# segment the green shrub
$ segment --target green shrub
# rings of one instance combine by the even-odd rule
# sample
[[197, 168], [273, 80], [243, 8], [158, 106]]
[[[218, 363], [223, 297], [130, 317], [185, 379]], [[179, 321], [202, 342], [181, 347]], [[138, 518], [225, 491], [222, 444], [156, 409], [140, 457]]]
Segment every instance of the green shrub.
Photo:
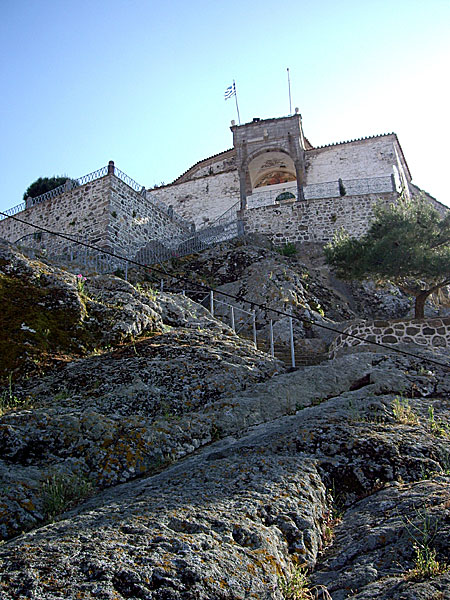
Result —
[[316, 600], [320, 597], [324, 600], [331, 600], [331, 597], [325, 587], [321, 585], [311, 587], [309, 582], [307, 566], [294, 566], [289, 576], [279, 578], [279, 584], [284, 600]]
[[392, 407], [394, 419], [399, 423], [404, 424], [416, 425], [420, 422], [417, 416], [409, 405], [409, 400], [397, 397], [393, 401]]
[[11, 373], [8, 378], [8, 384], [6, 388], [0, 395], [0, 416], [9, 411], [17, 409], [29, 407], [30, 403], [29, 398], [24, 400], [19, 399], [13, 392], [12, 379]]
[[294, 255], [297, 253], [297, 249], [294, 243], [286, 243], [285, 245], [277, 249], [277, 250], [281, 255], [289, 257]]
[[407, 571], [405, 575], [406, 579], [419, 580], [433, 577], [446, 572], [450, 569], [446, 563], [440, 563], [437, 559], [437, 551], [432, 545], [439, 529], [440, 523], [440, 519], [435, 519], [429, 514], [425, 512], [417, 512], [420, 519], [419, 525], [415, 524], [406, 516], [405, 526], [412, 540], [415, 553], [414, 564], [414, 568]]

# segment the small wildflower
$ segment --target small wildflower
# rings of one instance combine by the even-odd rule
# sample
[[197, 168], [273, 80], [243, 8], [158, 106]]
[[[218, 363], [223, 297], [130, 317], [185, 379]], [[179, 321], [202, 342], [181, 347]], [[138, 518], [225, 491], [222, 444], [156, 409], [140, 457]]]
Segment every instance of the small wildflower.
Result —
[[78, 290], [80, 293], [84, 293], [84, 285], [87, 278], [82, 275], [83, 274], [78, 274], [77, 277], [77, 284]]

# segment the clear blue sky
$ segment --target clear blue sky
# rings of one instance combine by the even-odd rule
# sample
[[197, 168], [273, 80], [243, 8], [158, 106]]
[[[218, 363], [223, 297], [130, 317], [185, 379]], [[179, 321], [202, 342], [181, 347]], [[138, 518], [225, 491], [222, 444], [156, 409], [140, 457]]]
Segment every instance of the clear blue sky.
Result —
[[306, 135], [314, 146], [393, 131], [398, 135], [415, 183], [450, 206], [448, 179], [450, 36], [450, 0], [339, 0], [236, 1], [170, 0], [0, 0], [1, 83], [0, 209], [18, 205], [27, 186], [40, 176], [63, 175], [78, 177], [97, 169], [113, 159], [117, 166], [144, 186], [171, 181], [197, 161], [231, 147], [230, 120], [236, 118], [234, 98], [224, 102], [224, 89], [236, 79], [242, 123], [256, 116], [266, 118], [287, 115], [289, 108], [286, 67], [290, 67], [293, 107], [299, 106]]

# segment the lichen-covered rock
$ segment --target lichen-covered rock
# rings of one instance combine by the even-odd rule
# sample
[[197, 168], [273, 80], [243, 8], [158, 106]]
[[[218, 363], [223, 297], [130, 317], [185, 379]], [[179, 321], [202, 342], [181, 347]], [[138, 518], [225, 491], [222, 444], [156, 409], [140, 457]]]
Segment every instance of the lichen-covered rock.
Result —
[[75, 361], [54, 373], [24, 383], [22, 388], [16, 386], [15, 393], [32, 403], [33, 409], [7, 413], [0, 418], [0, 480], [4, 487], [0, 487], [0, 537], [8, 537], [33, 526], [45, 518], [45, 482], [52, 477], [66, 480], [85, 479], [96, 489], [127, 481], [143, 474], [157, 471], [167, 464], [192, 452], [223, 434], [218, 400], [225, 395], [232, 395], [285, 369], [280, 362], [255, 350], [251, 344], [238, 338], [224, 326], [212, 323], [213, 329], [226, 329], [226, 335], [188, 329], [162, 334], [109, 353]]
[[[449, 541], [450, 537], [450, 476], [404, 485], [397, 483], [356, 503], [344, 515], [342, 521], [336, 528], [333, 546], [327, 551], [313, 576], [313, 581], [326, 586], [334, 600], [349, 598], [356, 600], [390, 600], [394, 599], [415, 600], [450, 599], [450, 569], [446, 569], [444, 565], [450, 565]], [[425, 572], [427, 559], [433, 552], [441, 570], [433, 576]], [[418, 551], [423, 553], [422, 571], [418, 566]]]
[[17, 597], [43, 599], [83, 595], [87, 598], [180, 598], [197, 600], [249, 598], [282, 599], [278, 577], [289, 569], [289, 557], [297, 556], [299, 561], [313, 564], [322, 545], [323, 516], [326, 510], [325, 490], [311, 461], [304, 457], [288, 456], [283, 452], [274, 452], [254, 435], [241, 444], [228, 440], [147, 480], [128, 484], [110, 494], [89, 501], [82, 510], [59, 522], [0, 547], [1, 573], [0, 586], [5, 600]]
[[[441, 478], [448, 468], [450, 407], [448, 395], [434, 396], [448, 372], [421, 359], [367, 353], [343, 357], [319, 366], [306, 367], [202, 404], [199, 410], [145, 420], [145, 402], [135, 406], [136, 420], [118, 408], [100, 419], [86, 408], [91, 400], [80, 392], [62, 402], [67, 407], [59, 416], [37, 392], [36, 424], [30, 426], [36, 437], [32, 441], [21, 412], [3, 419], [5, 466], [12, 466], [19, 456], [25, 457], [17, 471], [23, 487], [37, 465], [68, 467], [68, 460], [83, 455], [86, 464], [103, 465], [110, 449], [110, 465], [117, 482], [132, 478], [132, 469], [122, 470], [129, 454], [137, 465], [154, 451], [175, 451], [173, 458], [193, 454], [172, 467], [162, 461], [144, 466], [147, 473], [167, 468], [147, 479], [133, 481], [97, 495], [58, 522], [1, 545], [3, 593], [6, 600], [21, 594], [25, 598], [53, 599], [65, 589], [70, 598], [82, 593], [88, 598], [240, 598], [253, 597], [282, 600], [279, 574], [288, 577], [293, 563], [320, 564], [313, 582], [328, 586], [334, 600], [350, 597], [367, 600], [372, 597], [392, 598], [393, 585], [403, 585], [413, 599], [418, 590], [444, 590], [448, 575], [442, 574], [425, 583], [408, 579], [407, 572], [414, 567], [412, 542], [404, 532], [397, 536], [401, 523], [386, 507], [400, 505], [402, 518], [416, 523], [418, 512], [428, 508], [442, 521], [443, 536], [432, 540], [442, 565], [447, 558], [448, 477]], [[329, 550], [330, 493], [343, 514], [346, 529], [337, 529], [334, 543]], [[403, 571], [389, 582], [391, 557], [398, 548]], [[218, 436], [233, 435], [202, 450], [201, 446], [213, 440], [212, 424]], [[393, 540], [390, 551], [374, 543], [384, 535]], [[147, 446], [132, 445], [132, 431], [141, 440], [151, 441]], [[96, 401], [112, 397], [104, 387]], [[27, 497], [23, 496], [20, 509], [26, 510]], [[420, 485], [411, 483], [426, 478]], [[72, 557], [67, 571], [67, 556]]]
[[230, 328], [223, 322], [213, 317], [207, 308], [185, 296], [181, 294], [163, 293], [159, 293], [157, 297], [157, 302], [164, 324], [176, 327], [185, 327], [193, 329], [213, 331], [230, 335], [234, 335]]
[[[261, 352], [210, 315], [205, 308], [182, 296], [157, 293], [112, 277], [93, 277], [81, 284], [77, 277], [28, 259], [4, 244], [0, 249], [0, 293], [9, 294], [17, 288], [17, 303], [8, 309], [15, 327], [6, 330], [11, 340], [20, 328], [11, 364], [16, 365], [12, 385], [3, 389], [0, 419], [0, 535], [0, 596], [1, 600], [123, 599], [178, 600], [284, 599], [283, 584], [302, 563], [311, 569], [311, 586], [325, 586], [334, 600], [404, 599], [449, 600], [449, 576], [444, 563], [449, 561], [450, 371], [444, 350], [418, 352], [417, 357], [361, 352], [286, 373], [280, 362]], [[297, 258], [276, 257], [268, 247], [252, 248], [235, 244], [201, 259], [214, 283], [232, 286], [256, 300], [282, 293], [290, 310], [319, 319], [318, 299], [325, 312], [323, 319], [354, 316], [346, 300], [348, 291], [337, 284], [326, 294], [328, 274], [319, 261], [308, 254], [309, 275]], [[414, 546], [424, 542], [424, 523], [432, 528], [426, 542], [439, 567], [427, 574], [418, 569]], [[66, 362], [38, 377], [17, 379], [19, 373], [32, 373], [30, 357], [46, 368], [45, 351]], [[304, 326], [295, 332], [304, 344], [324, 345], [328, 340], [315, 329]], [[280, 336], [286, 336], [288, 320], [276, 323]], [[263, 282], [262, 273], [270, 267], [274, 276]], [[185, 269], [191, 258], [176, 265]], [[47, 318], [45, 331], [37, 326]], [[311, 280], [312, 269], [321, 275]]]
[[129, 340], [146, 332], [151, 333], [162, 331], [163, 326], [159, 308], [147, 294], [141, 294], [129, 284], [114, 276], [93, 277], [88, 280], [55, 267], [26, 257], [13, 246], [0, 241], [0, 329], [2, 333], [0, 341], [0, 384], [6, 382], [10, 376], [13, 381], [39, 373], [70, 358], [82, 356], [95, 349]]
[[155, 294], [143, 293], [139, 291], [129, 283], [117, 277], [109, 275], [102, 275], [88, 278], [84, 285], [86, 292], [84, 298], [87, 314], [84, 320], [84, 326], [95, 338], [98, 347], [114, 345], [140, 336], [146, 333], [153, 333], [163, 331], [163, 322], [161, 316], [161, 309], [157, 302]]

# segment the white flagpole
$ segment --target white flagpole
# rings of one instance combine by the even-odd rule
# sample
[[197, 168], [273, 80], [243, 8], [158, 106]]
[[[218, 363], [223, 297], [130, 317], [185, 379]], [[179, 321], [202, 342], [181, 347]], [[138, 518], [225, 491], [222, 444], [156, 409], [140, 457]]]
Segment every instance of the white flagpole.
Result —
[[289, 68], [287, 68], [288, 85], [289, 95], [289, 115], [292, 115], [292, 109], [291, 94], [290, 75]]
[[235, 93], [236, 109], [237, 109], [238, 121], [239, 125], [241, 124], [240, 119], [239, 109], [238, 104], [237, 95], [237, 91], [234, 79], [233, 82], [233, 88]]

